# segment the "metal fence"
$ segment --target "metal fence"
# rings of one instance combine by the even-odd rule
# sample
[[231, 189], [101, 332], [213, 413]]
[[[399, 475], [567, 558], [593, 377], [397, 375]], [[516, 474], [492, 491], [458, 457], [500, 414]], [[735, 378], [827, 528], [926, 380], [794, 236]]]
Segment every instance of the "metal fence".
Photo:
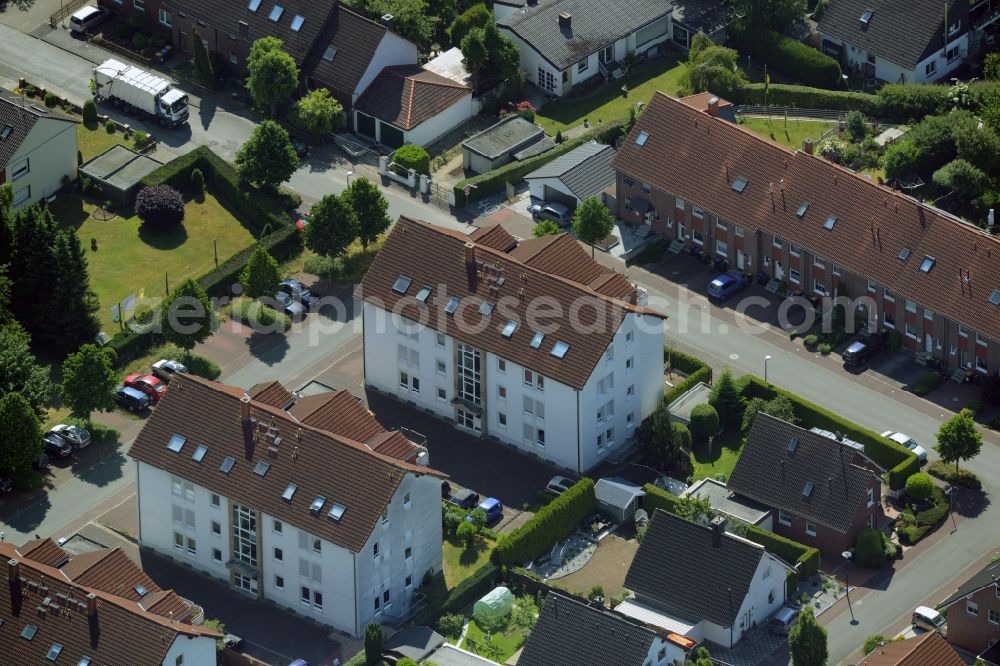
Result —
[[812, 118], [822, 120], [841, 120], [847, 115], [847, 111], [822, 109], [806, 109], [782, 106], [764, 106], [746, 105], [735, 107], [735, 113], [739, 116], [786, 117]]
[[69, 2], [61, 3], [60, 9], [50, 15], [49, 20], [50, 27], [54, 28], [64, 19], [68, 17], [87, 4], [89, 0], [69, 0]]
[[378, 167], [379, 164], [380, 154], [369, 147], [350, 137], [344, 134], [339, 133], [334, 135], [334, 143], [343, 150], [354, 163]]

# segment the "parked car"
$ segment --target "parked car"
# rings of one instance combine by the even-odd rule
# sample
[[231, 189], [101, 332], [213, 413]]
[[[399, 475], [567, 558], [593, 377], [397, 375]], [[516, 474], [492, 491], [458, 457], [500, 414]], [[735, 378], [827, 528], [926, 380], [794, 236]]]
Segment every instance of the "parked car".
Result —
[[791, 627], [799, 615], [799, 609], [789, 606], [784, 606], [775, 613], [769, 622], [769, 630], [773, 633], [783, 635], [787, 635]]
[[883, 331], [872, 332], [863, 331], [858, 338], [843, 352], [842, 357], [845, 366], [862, 366], [880, 353], [888, 348], [889, 344], [888, 334]]
[[300, 659], [295, 659], [294, 661], [290, 662], [289, 666], [309, 666], [308, 662], [306, 660]]
[[914, 610], [911, 621], [913, 626], [930, 631], [937, 631], [944, 634], [947, 618], [936, 610], [925, 606], [919, 606]]
[[49, 430], [47, 434], [51, 434], [59, 437], [68, 442], [75, 448], [84, 448], [90, 444], [91, 440], [91, 434], [86, 430], [75, 425], [59, 424]]
[[14, 486], [12, 479], [5, 477], [0, 477], [0, 492], [4, 493], [8, 493], [12, 491]]
[[166, 384], [157, 378], [151, 375], [142, 375], [139, 373], [133, 373], [124, 378], [123, 383], [125, 386], [136, 390], [148, 396], [153, 403], [156, 403], [163, 395], [166, 390]]
[[310, 309], [319, 302], [319, 297], [312, 293], [310, 289], [305, 284], [298, 280], [294, 279], [287, 279], [280, 282], [279, 291], [283, 292], [304, 305], [306, 309]]
[[[478, 503], [475, 509], [482, 509], [486, 515], [486, 526], [490, 527], [499, 522], [503, 516], [503, 506], [501, 502], [495, 498], [489, 497]], [[472, 521], [472, 516], [468, 515], [465, 520]]]
[[891, 431], [885, 431], [880, 435], [897, 443], [916, 454], [920, 462], [923, 463], [927, 461], [927, 452], [924, 448], [917, 444], [915, 440], [904, 433]]
[[480, 496], [475, 492], [468, 489], [460, 489], [448, 498], [449, 502], [464, 509], [471, 509], [476, 506], [480, 499]]
[[175, 374], [182, 373], [188, 373], [188, 368], [178, 361], [169, 359], [160, 359], [151, 365], [153, 376], [168, 384]]
[[150, 398], [144, 393], [128, 386], [120, 386], [115, 391], [114, 398], [117, 403], [131, 412], [141, 411], [146, 409], [150, 406], [151, 402]]
[[39, 454], [35, 461], [32, 462], [32, 468], [39, 471], [46, 469], [49, 465], [50, 459], [48, 455], [44, 451]]
[[538, 204], [534, 204], [530, 206], [529, 211], [535, 220], [551, 220], [560, 226], [569, 226], [572, 221], [573, 212], [566, 206], [562, 204], [553, 202], [543, 202]]
[[44, 452], [51, 457], [59, 459], [65, 458], [72, 454], [73, 449], [70, 443], [58, 435], [50, 432], [44, 436]]
[[223, 643], [226, 648], [236, 651], [240, 651], [242, 649], [244, 641], [242, 637], [231, 633], [226, 633], [223, 638]]
[[311, 218], [311, 210], [307, 210], [300, 212], [296, 222], [296, 226], [299, 231], [303, 231], [309, 223]]
[[109, 15], [109, 11], [106, 7], [85, 6], [74, 13], [69, 20], [71, 33], [84, 33], [106, 20]]
[[554, 476], [549, 481], [545, 488], [546, 492], [556, 495], [560, 495], [574, 485], [574, 481], [561, 476]]
[[733, 270], [718, 276], [709, 283], [707, 293], [711, 297], [723, 300], [740, 291], [748, 284], [749, 280], [745, 274], [737, 270]]
[[276, 293], [274, 298], [276, 306], [281, 308], [284, 313], [293, 319], [298, 319], [305, 315], [306, 311], [306, 307], [300, 302], [294, 299], [288, 294], [282, 291]]

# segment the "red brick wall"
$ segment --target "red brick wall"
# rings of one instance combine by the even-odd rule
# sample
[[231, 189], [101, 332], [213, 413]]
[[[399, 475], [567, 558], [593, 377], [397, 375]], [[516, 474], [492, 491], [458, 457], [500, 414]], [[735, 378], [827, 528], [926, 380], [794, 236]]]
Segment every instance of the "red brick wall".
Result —
[[995, 585], [991, 585], [976, 593], [968, 600], [978, 605], [978, 616], [968, 613], [966, 600], [960, 600], [946, 610], [948, 620], [947, 631], [948, 641], [977, 655], [988, 647], [990, 643], [1000, 641], [1000, 624], [990, 623], [990, 610], [997, 614], [994, 618], [1000, 621], [1000, 589]]

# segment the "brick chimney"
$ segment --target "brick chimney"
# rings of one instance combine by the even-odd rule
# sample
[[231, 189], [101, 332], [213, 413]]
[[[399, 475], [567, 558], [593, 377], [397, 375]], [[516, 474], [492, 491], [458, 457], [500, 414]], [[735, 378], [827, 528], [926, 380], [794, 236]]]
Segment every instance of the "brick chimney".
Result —
[[250, 410], [251, 398], [245, 393], [240, 399], [240, 415], [242, 421], [248, 421], [250, 418]]
[[476, 290], [478, 281], [475, 246], [474, 242], [466, 242], [464, 246], [465, 262], [468, 278], [469, 290], [474, 292]]
[[808, 138], [803, 141], [803, 151], [810, 155], [814, 154], [814, 141]]
[[20, 577], [20, 568], [19, 561], [13, 558], [8, 560], [7, 564], [8, 574], [8, 584], [10, 592], [10, 603], [13, 615], [19, 615], [22, 601], [22, 587]]
[[712, 96], [708, 101], [708, 106], [707, 110], [708, 114], [714, 117], [719, 117], [719, 105], [720, 101], [717, 96]]
[[93, 593], [86, 594], [86, 602], [89, 630], [91, 647], [95, 648], [99, 645], [100, 639], [100, 628], [98, 620], [97, 605], [97, 596]]
[[561, 30], [570, 30], [572, 17], [569, 12], [561, 12], [558, 16], [558, 23]]
[[712, 541], [713, 547], [720, 547], [722, 542], [722, 535], [724, 534], [726, 525], [726, 518], [722, 516], [714, 516], [710, 522], [710, 526], [712, 530]]
[[254, 449], [254, 423], [251, 417], [251, 398], [245, 393], [240, 399], [240, 413], [245, 449], [245, 454], [248, 460], [252, 460]]
[[392, 31], [395, 30], [395, 19], [394, 15], [390, 13], [387, 13], [381, 16], [380, 21], [383, 26]]

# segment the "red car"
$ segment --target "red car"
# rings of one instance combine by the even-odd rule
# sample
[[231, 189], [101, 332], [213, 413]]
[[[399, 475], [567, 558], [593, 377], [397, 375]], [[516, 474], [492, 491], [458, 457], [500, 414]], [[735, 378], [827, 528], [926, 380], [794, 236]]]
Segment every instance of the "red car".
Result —
[[303, 231], [308, 225], [310, 221], [311, 215], [311, 208], [310, 210], [306, 210], [300, 213], [299, 217], [296, 222], [296, 226], [299, 231]]
[[167, 388], [166, 384], [159, 379], [151, 375], [142, 375], [138, 372], [125, 377], [123, 382], [125, 386], [138, 390], [148, 396], [155, 403], [162, 397]]

